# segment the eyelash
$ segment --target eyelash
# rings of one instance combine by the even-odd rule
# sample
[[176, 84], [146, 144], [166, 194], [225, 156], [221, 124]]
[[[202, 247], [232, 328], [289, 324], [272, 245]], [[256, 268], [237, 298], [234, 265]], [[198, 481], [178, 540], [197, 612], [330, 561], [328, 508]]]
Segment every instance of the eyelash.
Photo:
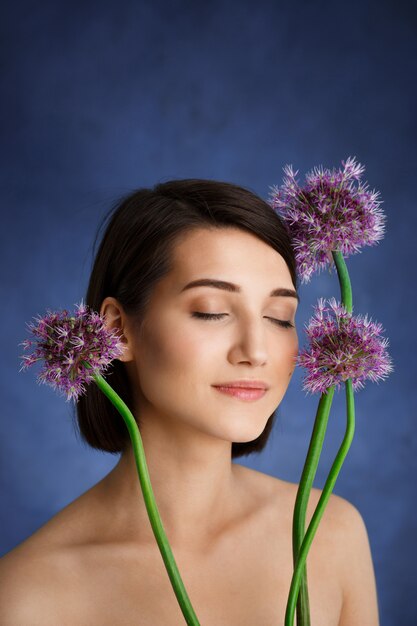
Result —
[[[205, 320], [214, 319], [219, 319], [225, 315], [228, 315], [226, 314], [214, 314], [199, 312], [194, 312], [193, 311], [192, 316], [201, 319], [207, 319]], [[282, 327], [287, 328], [294, 328], [294, 325], [287, 321], [284, 321], [269, 317], [268, 319], [272, 320], [273, 322]]]

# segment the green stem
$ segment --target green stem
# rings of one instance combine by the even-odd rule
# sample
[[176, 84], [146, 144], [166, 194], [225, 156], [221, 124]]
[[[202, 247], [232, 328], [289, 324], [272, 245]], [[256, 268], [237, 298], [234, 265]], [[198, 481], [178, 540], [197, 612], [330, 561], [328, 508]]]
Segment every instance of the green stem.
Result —
[[[328, 389], [327, 392], [322, 394], [318, 407], [310, 443], [300, 481], [295, 503], [293, 519], [293, 557], [294, 569], [296, 566], [300, 549], [305, 533], [305, 527], [306, 511], [309, 497], [317, 469], [323, 444], [334, 393], [334, 386]], [[307, 571], [305, 567], [302, 573], [302, 577], [297, 606], [297, 626], [309, 626], [310, 624], [308, 589], [307, 580]]]
[[[294, 572], [287, 605], [286, 624], [293, 626], [295, 605], [297, 601], [297, 626], [310, 626], [310, 617], [307, 578], [305, 563], [308, 551], [316, 530], [311, 531], [310, 543], [304, 548], [305, 554], [302, 565], [297, 565], [297, 560], [302, 557], [301, 548], [304, 544], [306, 511], [321, 452], [334, 392], [334, 387], [329, 387], [327, 394], [322, 394], [317, 412], [310, 444], [297, 493], [293, 518], [293, 552]], [[316, 508], [318, 525], [342, 464], [350, 445], [354, 430], [354, 401], [352, 388], [347, 385], [352, 382], [348, 379], [346, 386], [347, 401], [350, 408], [350, 415], [348, 410], [348, 418], [345, 436], [318, 504]], [[341, 251], [333, 251], [333, 257], [337, 270], [341, 292], [342, 303], [348, 311], [352, 313], [352, 293], [351, 284], [346, 264]], [[333, 468], [337, 467], [339, 462], [340, 466], [334, 477], [332, 473]], [[328, 496], [322, 496], [328, 490]], [[322, 502], [322, 509], [318, 508]], [[333, 486], [329, 487], [333, 482]]]
[[293, 626], [296, 601], [308, 552], [320, 521], [335, 484], [336, 480], [353, 439], [355, 426], [355, 418], [354, 397], [351, 380], [349, 378], [345, 383], [347, 406], [347, 426], [344, 438], [328, 476], [320, 498], [305, 535], [300, 549], [297, 564], [295, 568], [291, 583], [285, 618], [285, 626]]
[[352, 291], [351, 284], [347, 267], [342, 254], [340, 251], [333, 251], [332, 253], [334, 261], [336, 266], [341, 292], [341, 300], [348, 312], [352, 313], [353, 306], [352, 303]]
[[100, 374], [94, 374], [94, 381], [112, 403], [122, 416], [128, 429], [132, 444], [141, 488], [150, 522], [174, 591], [187, 624], [191, 626], [199, 626], [199, 622], [192, 606], [179, 572], [160, 517], [157, 507], [151, 484], [141, 436], [135, 419], [128, 407], [118, 395]]

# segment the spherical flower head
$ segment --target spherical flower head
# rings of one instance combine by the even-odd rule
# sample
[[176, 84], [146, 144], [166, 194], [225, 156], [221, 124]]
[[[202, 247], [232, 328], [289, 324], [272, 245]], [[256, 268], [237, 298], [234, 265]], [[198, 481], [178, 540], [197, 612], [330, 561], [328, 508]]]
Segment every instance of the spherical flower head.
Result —
[[122, 355], [124, 351], [124, 347], [118, 335], [106, 328], [104, 320], [99, 314], [91, 310], [81, 301], [73, 315], [66, 310], [55, 312], [48, 311], [44, 317], [39, 316], [27, 325], [34, 338], [25, 340], [19, 345], [23, 345], [25, 350], [33, 346], [37, 346], [33, 353], [21, 356], [22, 364], [20, 371], [24, 370], [39, 361], [43, 362], [43, 367], [37, 379], [40, 384], [48, 384], [65, 395], [68, 402], [72, 399], [76, 400], [86, 389], [85, 385], [92, 381], [95, 374], [101, 374], [106, 371], [112, 360]]
[[380, 207], [379, 192], [369, 191], [367, 183], [362, 183], [360, 177], [366, 168], [349, 156], [346, 162], [342, 161], [343, 169], [335, 170], [324, 169], [320, 166], [307, 173], [305, 186], [301, 187], [296, 179], [298, 171], [294, 172], [291, 165], [284, 166], [284, 182], [281, 187], [271, 186], [270, 204], [285, 222], [294, 247], [298, 272], [302, 283], [308, 283], [315, 270], [319, 272], [327, 265], [331, 268], [333, 264], [332, 251], [341, 251], [345, 257], [358, 252], [365, 245], [375, 245], [384, 235], [385, 217]]
[[371, 321], [365, 316], [355, 316], [333, 298], [328, 301], [330, 306], [326, 306], [326, 301], [320, 298], [315, 308], [315, 314], [306, 327], [306, 333], [310, 343], [308, 347], [300, 351], [296, 361], [308, 371], [303, 383], [303, 388], [308, 393], [324, 393], [331, 386], [335, 385], [337, 390], [345, 380], [351, 379], [353, 390], [357, 391], [364, 387], [364, 381], [368, 379], [375, 382], [386, 377], [393, 369], [392, 362], [386, 350], [389, 341], [381, 336], [383, 330], [380, 324]]

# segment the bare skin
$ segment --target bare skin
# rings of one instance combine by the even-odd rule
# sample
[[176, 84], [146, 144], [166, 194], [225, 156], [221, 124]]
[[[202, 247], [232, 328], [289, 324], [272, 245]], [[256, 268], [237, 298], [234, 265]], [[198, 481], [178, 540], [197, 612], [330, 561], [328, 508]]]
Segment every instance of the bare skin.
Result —
[[[126, 525], [113, 529], [114, 506], [109, 498], [106, 478], [66, 507], [30, 537], [0, 560], [0, 623], [4, 626], [77, 626], [83, 624], [94, 626], [152, 626], [156, 624], [180, 626], [185, 624], [155, 542], [131, 540]], [[246, 511], [211, 545], [199, 550], [174, 549], [175, 557], [192, 603], [203, 626], [277, 626], [283, 626], [287, 597], [292, 574], [291, 531], [292, 513], [297, 486], [235, 464], [245, 493]], [[354, 626], [360, 623], [379, 626], [375, 585], [368, 542], [356, 510], [345, 500], [333, 494], [307, 557], [311, 624], [326, 626]], [[312, 489], [307, 516], [308, 522], [318, 501], [320, 490]]]
[[[294, 289], [285, 260], [273, 249], [249, 233], [235, 229], [199, 230], [187, 235], [175, 248], [173, 269], [156, 287], [140, 334], [115, 298], [105, 298], [101, 310], [109, 327], [119, 330], [125, 343], [124, 361], [135, 393], [134, 413], [138, 418], [157, 505], [187, 591], [202, 626], [283, 626], [292, 568], [291, 523], [297, 486], [231, 462], [231, 442], [251, 441], [261, 434], [269, 417], [281, 402], [292, 376], [298, 345], [296, 328], [284, 328], [272, 320], [295, 321], [296, 298], [268, 296], [277, 287]], [[0, 567], [0, 622], [5, 626], [68, 625], [179, 626], [185, 623], [170, 583], [147, 516], [132, 453], [129, 449], [111, 473], [1, 560]], [[357, 510], [340, 497], [332, 496], [308, 556], [309, 594], [313, 626], [378, 626], [375, 585], [366, 533]], [[243, 378], [263, 380], [271, 385], [264, 397], [249, 403], [220, 393], [212, 385]], [[240, 294], [205, 286], [182, 290], [190, 281], [206, 277], [240, 285]], [[204, 320], [192, 316], [193, 311], [225, 314], [221, 319]], [[313, 490], [306, 520], [311, 517], [321, 491]]]

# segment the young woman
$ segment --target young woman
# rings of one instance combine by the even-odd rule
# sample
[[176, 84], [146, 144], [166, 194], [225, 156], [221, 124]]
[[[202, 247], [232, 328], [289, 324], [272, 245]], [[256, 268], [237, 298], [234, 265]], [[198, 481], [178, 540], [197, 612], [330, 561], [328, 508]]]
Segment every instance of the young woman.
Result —
[[[223, 182], [192, 179], [171, 181], [134, 192], [110, 212], [90, 279], [86, 303], [104, 315], [109, 328], [117, 329], [126, 347], [123, 356], [116, 361], [107, 379], [132, 410], [138, 422], [158, 509], [186, 589], [202, 626], [282, 626], [292, 573], [292, 515], [298, 486], [231, 462], [240, 456], [261, 452], [268, 440], [275, 416], [292, 376], [298, 343], [295, 319], [298, 300], [294, 252], [285, 226], [267, 203], [248, 190]], [[185, 622], [172, 588], [146, 512], [128, 433], [123, 419], [93, 383], [76, 405], [81, 436], [92, 447], [121, 456], [116, 468], [1, 560], [0, 574], [0, 623], [4, 626], [68, 625], [179, 626]], [[332, 495], [308, 556], [307, 566], [312, 626], [378, 626], [378, 612], [375, 579], [366, 528], [357, 509], [343, 498]], [[322, 491], [314, 489], [309, 502], [308, 523]]]

